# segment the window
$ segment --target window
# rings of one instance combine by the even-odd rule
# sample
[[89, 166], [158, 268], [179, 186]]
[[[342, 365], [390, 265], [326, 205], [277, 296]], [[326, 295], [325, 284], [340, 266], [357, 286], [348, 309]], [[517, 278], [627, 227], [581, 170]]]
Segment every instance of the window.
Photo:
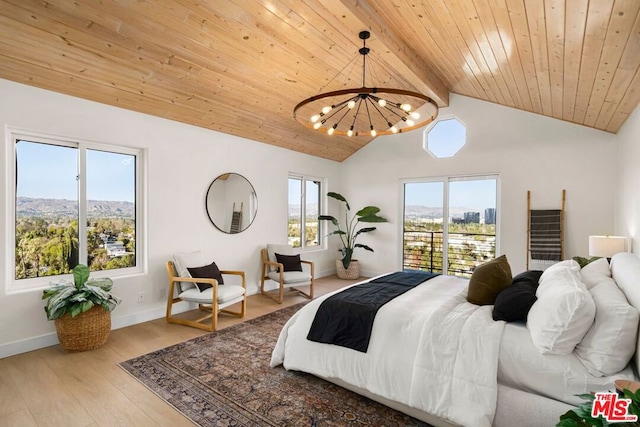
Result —
[[321, 211], [321, 183], [318, 179], [299, 176], [289, 176], [288, 183], [288, 242], [290, 246], [304, 248], [320, 246], [321, 242], [318, 217]]
[[404, 202], [403, 243], [403, 269], [419, 269], [469, 277], [476, 265], [495, 258], [497, 237], [497, 176], [452, 177], [430, 180], [407, 181], [403, 182]]
[[88, 265], [91, 271], [120, 270], [117, 274], [141, 271], [140, 242], [141, 219], [140, 210], [140, 178], [141, 151], [92, 143], [78, 142], [12, 133], [14, 164], [9, 166], [10, 180], [15, 177], [15, 192], [11, 195], [14, 228], [13, 239], [7, 253], [12, 254], [13, 280], [22, 287], [38, 286], [49, 283], [52, 276], [67, 274], [79, 263]]
[[446, 119], [440, 119], [434, 123], [425, 130], [423, 148], [435, 158], [443, 158], [452, 157], [466, 144], [466, 127], [462, 122], [455, 118], [450, 118]]

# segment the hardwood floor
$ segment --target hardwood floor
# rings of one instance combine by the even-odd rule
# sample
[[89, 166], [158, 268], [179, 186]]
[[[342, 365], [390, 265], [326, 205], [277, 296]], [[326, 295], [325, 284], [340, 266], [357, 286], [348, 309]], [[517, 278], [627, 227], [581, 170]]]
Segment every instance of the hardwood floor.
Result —
[[[38, 426], [191, 426], [191, 422], [116, 365], [122, 361], [208, 333], [191, 327], [169, 324], [163, 318], [112, 331], [108, 341], [103, 347], [92, 351], [76, 353], [67, 352], [58, 345], [7, 358], [0, 359], [0, 426]], [[248, 298], [246, 318], [241, 319], [223, 315], [219, 317], [219, 329], [307, 300], [303, 297], [290, 293], [281, 305], [262, 295], [253, 295]], [[316, 280], [316, 297], [357, 281], [346, 281], [330, 276]]]

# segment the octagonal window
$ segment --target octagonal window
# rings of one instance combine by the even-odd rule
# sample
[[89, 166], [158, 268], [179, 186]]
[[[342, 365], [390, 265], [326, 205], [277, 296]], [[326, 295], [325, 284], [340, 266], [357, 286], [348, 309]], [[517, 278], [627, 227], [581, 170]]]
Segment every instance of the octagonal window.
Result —
[[456, 118], [439, 120], [426, 130], [424, 136], [423, 148], [435, 158], [442, 158], [453, 157], [464, 145], [466, 141], [466, 126]]

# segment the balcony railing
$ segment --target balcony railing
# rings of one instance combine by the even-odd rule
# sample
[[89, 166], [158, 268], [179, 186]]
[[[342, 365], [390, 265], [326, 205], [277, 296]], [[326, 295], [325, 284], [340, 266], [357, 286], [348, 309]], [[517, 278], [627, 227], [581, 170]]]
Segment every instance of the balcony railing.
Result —
[[[495, 235], [487, 234], [460, 232], [448, 232], [448, 263], [447, 274], [469, 277], [477, 265], [495, 258]], [[429, 231], [404, 231], [403, 258], [403, 269], [418, 269], [443, 273], [443, 232]]]

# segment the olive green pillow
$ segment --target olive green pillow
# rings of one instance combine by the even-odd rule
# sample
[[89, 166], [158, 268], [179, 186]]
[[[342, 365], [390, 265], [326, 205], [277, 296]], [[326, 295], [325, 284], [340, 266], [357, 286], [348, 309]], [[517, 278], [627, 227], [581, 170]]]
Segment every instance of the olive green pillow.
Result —
[[501, 291], [511, 285], [512, 277], [510, 266], [505, 255], [504, 255], [476, 267], [470, 279], [468, 289], [467, 301], [477, 305], [490, 305], [494, 304], [497, 296]]
[[574, 256], [572, 259], [576, 261], [579, 265], [581, 269], [592, 262], [597, 260], [601, 258], [602, 257], [596, 257], [596, 256], [589, 258], [582, 257], [578, 256]]

